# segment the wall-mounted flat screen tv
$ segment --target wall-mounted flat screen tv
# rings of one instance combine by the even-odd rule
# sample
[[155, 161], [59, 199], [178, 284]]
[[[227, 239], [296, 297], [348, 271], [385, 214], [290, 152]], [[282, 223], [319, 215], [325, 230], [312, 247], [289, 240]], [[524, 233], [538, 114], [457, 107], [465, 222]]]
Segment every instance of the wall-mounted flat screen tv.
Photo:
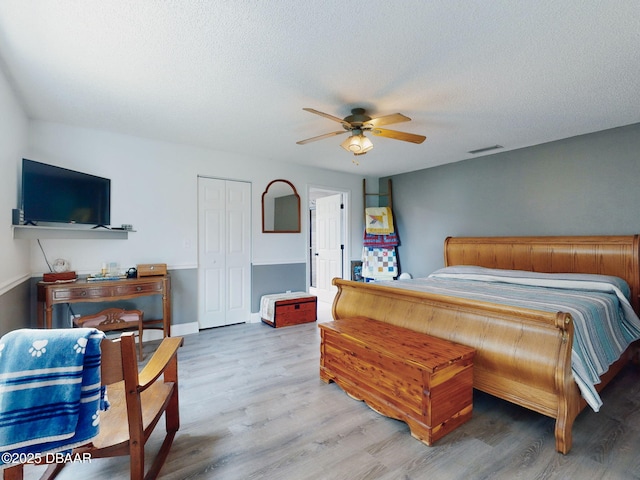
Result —
[[104, 178], [26, 159], [22, 161], [22, 206], [25, 223], [65, 223], [86, 224], [98, 226], [108, 226], [110, 222], [110, 179]]

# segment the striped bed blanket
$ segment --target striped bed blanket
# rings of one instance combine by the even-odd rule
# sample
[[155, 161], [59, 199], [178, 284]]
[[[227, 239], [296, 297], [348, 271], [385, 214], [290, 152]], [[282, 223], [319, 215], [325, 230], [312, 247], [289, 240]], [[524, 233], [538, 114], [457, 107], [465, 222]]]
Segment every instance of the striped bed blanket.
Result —
[[[0, 339], [0, 452], [14, 454], [40, 454], [64, 451], [86, 443], [98, 434], [99, 410], [105, 410], [106, 402], [100, 379], [100, 343], [105, 334], [95, 329], [75, 328], [71, 329], [22, 329], [9, 332]], [[2, 456], [0, 467], [6, 467], [4, 460], [11, 457]]]
[[572, 372], [583, 397], [596, 413], [602, 405], [602, 401], [594, 386], [600, 382], [600, 378], [632, 342], [640, 338], [640, 320], [629, 303], [630, 291], [628, 284], [620, 278], [601, 275], [573, 274], [551, 274], [506, 270], [489, 269], [469, 266], [458, 266], [441, 269], [424, 278], [378, 283], [399, 288], [422, 291], [550, 312], [566, 312], [572, 315], [574, 323], [574, 339], [572, 353]]

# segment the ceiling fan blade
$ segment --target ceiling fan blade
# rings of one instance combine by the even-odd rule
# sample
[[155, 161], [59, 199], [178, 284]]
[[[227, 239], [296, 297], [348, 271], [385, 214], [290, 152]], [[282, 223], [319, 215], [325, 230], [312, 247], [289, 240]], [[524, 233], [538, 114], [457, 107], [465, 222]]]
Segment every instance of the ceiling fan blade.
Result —
[[319, 115], [347, 126], [349, 125], [349, 123], [340, 118], [334, 116], [311, 108], [303, 108], [305, 111]]
[[302, 145], [312, 142], [320, 140], [334, 136], [342, 134], [347, 133], [347, 129], [342, 131], [338, 131], [329, 133], [314, 137], [303, 140], [296, 142], [297, 144]]
[[396, 113], [394, 114], [386, 115], [378, 117], [373, 118], [365, 123], [365, 125], [373, 127], [377, 127], [397, 123], [406, 122], [411, 120], [410, 118], [400, 113]]
[[410, 142], [420, 144], [427, 138], [424, 136], [410, 133], [391, 130], [385, 129], [375, 128], [371, 130], [372, 135], [381, 136], [388, 138]]

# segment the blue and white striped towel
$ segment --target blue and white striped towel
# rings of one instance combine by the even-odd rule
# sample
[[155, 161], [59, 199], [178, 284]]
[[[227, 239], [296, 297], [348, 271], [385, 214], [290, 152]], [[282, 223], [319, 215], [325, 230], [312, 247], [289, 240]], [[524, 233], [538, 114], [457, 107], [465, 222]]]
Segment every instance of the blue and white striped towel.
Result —
[[95, 329], [85, 328], [69, 329], [22, 329], [13, 331], [0, 338], [0, 451], [12, 453], [39, 453], [64, 451], [86, 443], [98, 434], [99, 410], [105, 409], [104, 389], [100, 385], [100, 343], [105, 334]]

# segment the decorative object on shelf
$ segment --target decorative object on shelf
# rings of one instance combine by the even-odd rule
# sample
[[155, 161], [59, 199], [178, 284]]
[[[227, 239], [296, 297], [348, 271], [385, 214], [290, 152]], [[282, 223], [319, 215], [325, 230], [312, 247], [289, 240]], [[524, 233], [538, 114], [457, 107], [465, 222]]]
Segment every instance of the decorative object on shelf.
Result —
[[127, 278], [127, 276], [122, 274], [110, 274], [108, 273], [103, 275], [102, 273], [96, 273], [98, 274], [93, 274], [88, 276], [86, 279], [88, 281], [102, 281], [117, 280], [121, 280]]
[[300, 224], [300, 198], [293, 184], [287, 180], [281, 179], [276, 179], [269, 183], [262, 195], [262, 233], [300, 233], [301, 229]]
[[46, 283], [64, 283], [75, 282], [77, 279], [77, 275], [75, 271], [67, 271], [65, 272], [61, 272], [57, 273], [53, 272], [49, 273], [44, 273], [42, 282]]
[[52, 283], [63, 283], [72, 282], [77, 280], [76, 272], [71, 271], [69, 260], [58, 258], [49, 266], [51, 272], [43, 274], [43, 282]]
[[52, 269], [55, 273], [59, 273], [66, 272], [70, 271], [70, 262], [65, 259], [59, 258], [54, 261], [52, 265]]
[[21, 209], [12, 209], [12, 225], [22, 225], [24, 222], [24, 217], [23, 213]]
[[88, 281], [105, 280], [109, 280], [122, 279], [127, 278], [126, 274], [122, 272], [117, 262], [103, 262], [101, 268], [100, 273], [91, 274], [87, 278]]
[[156, 264], [137, 264], [137, 277], [159, 276], [163, 276], [167, 275], [167, 263], [160, 263]]

